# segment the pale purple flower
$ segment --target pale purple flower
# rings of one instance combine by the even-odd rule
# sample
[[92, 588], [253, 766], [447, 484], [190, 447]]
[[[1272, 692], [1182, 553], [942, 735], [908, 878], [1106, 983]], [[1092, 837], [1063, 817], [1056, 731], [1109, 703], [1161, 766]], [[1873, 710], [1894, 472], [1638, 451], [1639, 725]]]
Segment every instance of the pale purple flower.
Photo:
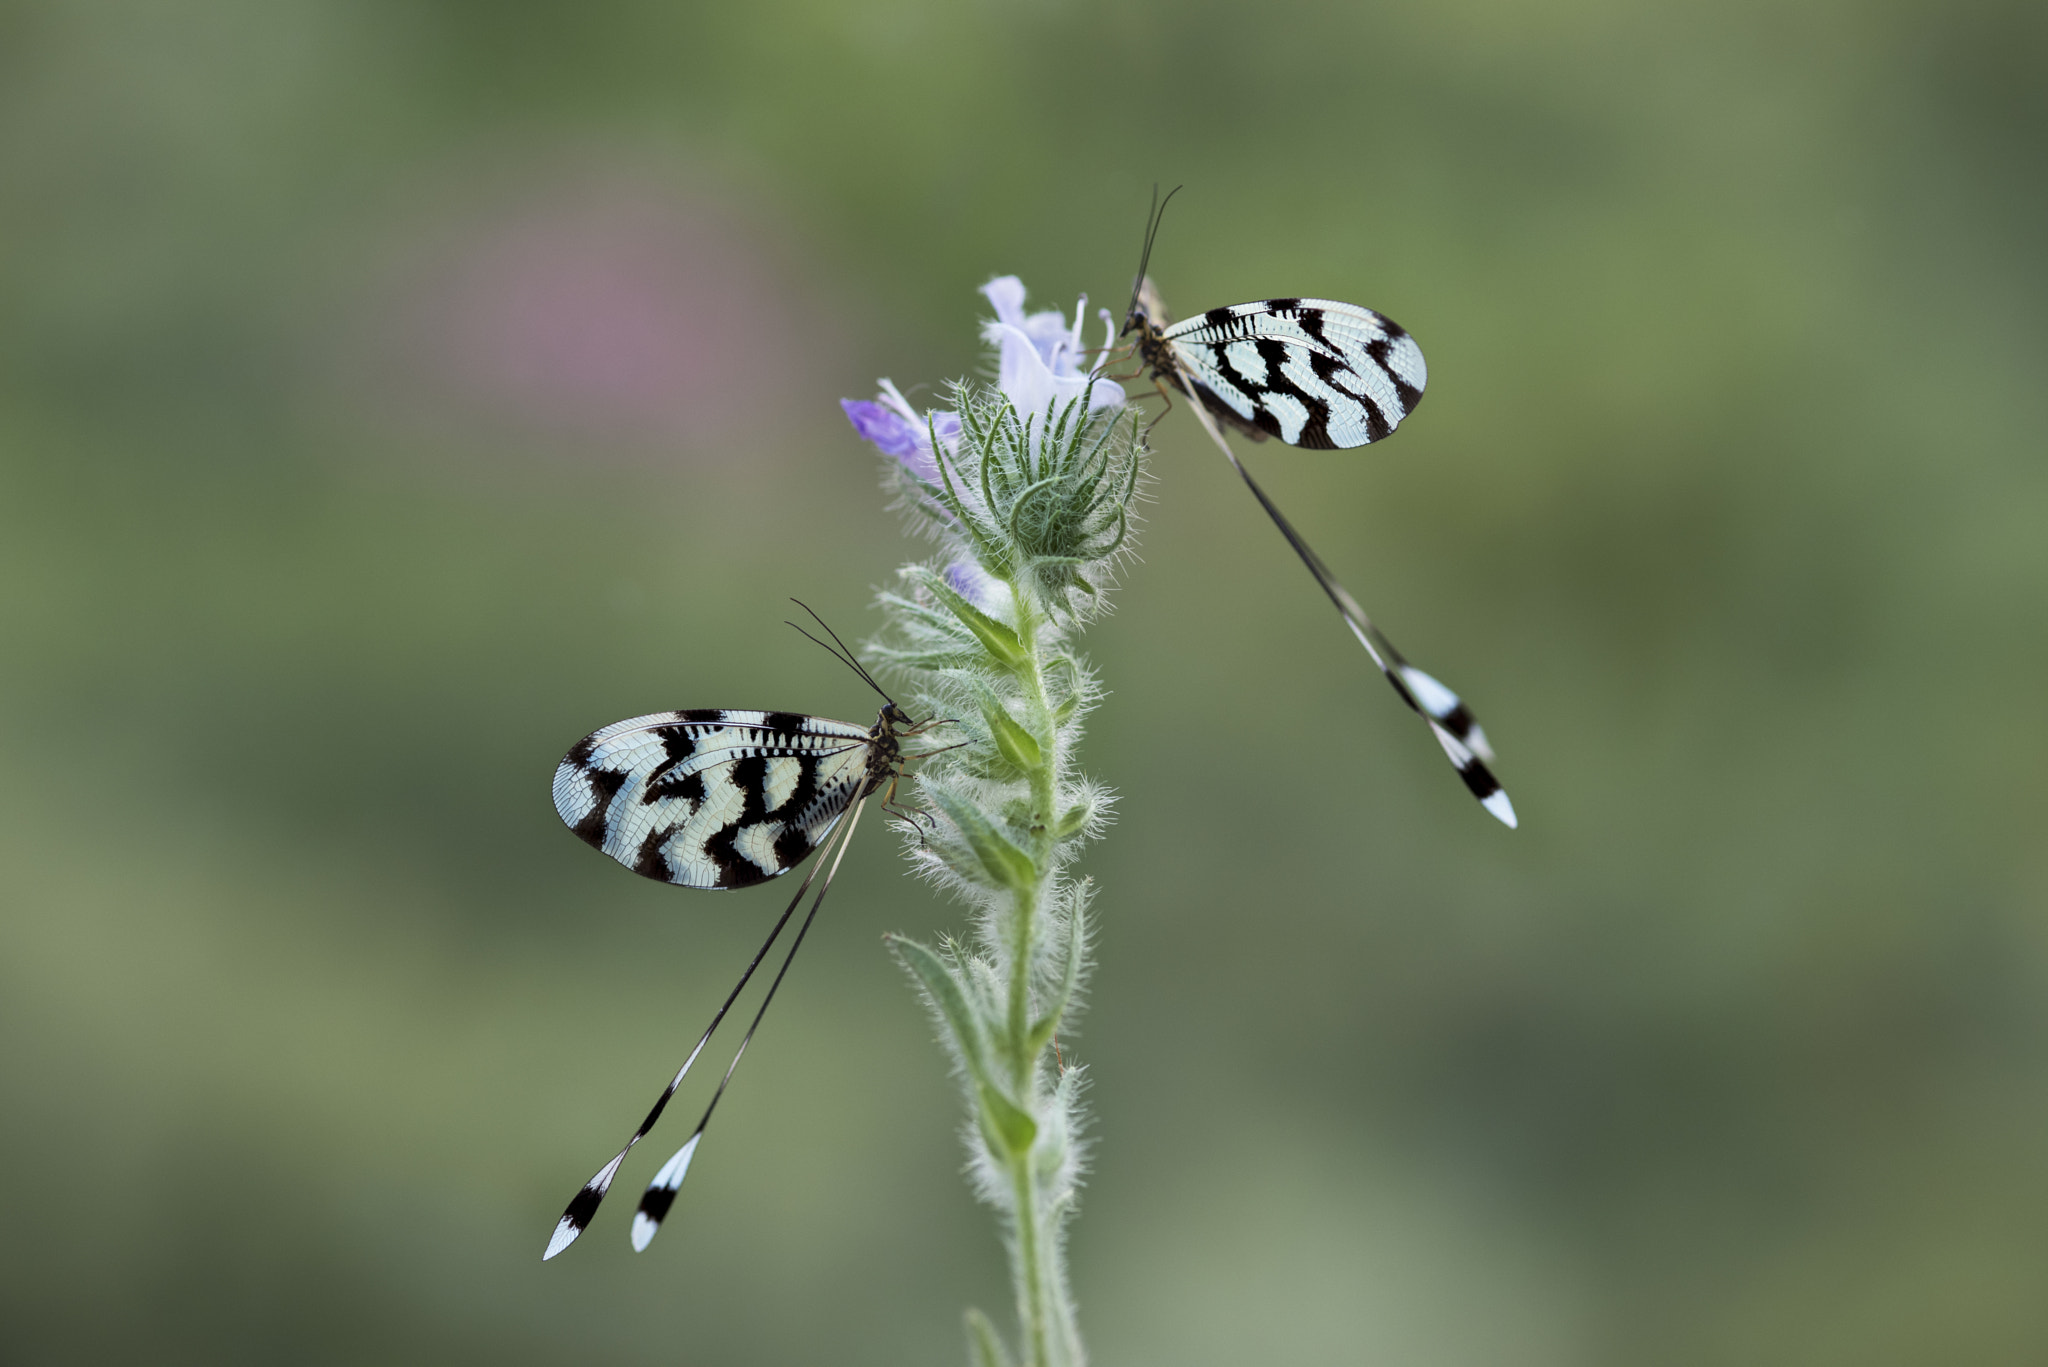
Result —
[[884, 454], [903, 459], [911, 456], [918, 450], [917, 429], [912, 422], [880, 403], [860, 400], [841, 399], [842, 408], [860, 436], [875, 445]]
[[996, 310], [997, 317], [983, 325], [983, 340], [1000, 348], [998, 384], [1018, 412], [1028, 418], [1040, 413], [1053, 403], [1065, 404], [1086, 394], [1089, 409], [1123, 405], [1125, 392], [1112, 381], [1092, 377], [1081, 366], [1085, 296], [1078, 302], [1071, 328], [1057, 309], [1024, 314], [1025, 287], [1017, 276], [1003, 276], [990, 281], [980, 289]]
[[1010, 587], [989, 574], [972, 560], [962, 559], [950, 564], [945, 573], [946, 582], [964, 598], [982, 611], [998, 616], [1007, 616], [1013, 607]]
[[879, 382], [882, 390], [874, 401], [841, 399], [842, 408], [859, 435], [884, 453], [898, 459], [911, 474], [924, 481], [936, 483], [940, 477], [932, 449], [933, 432], [949, 454], [956, 448], [961, 428], [959, 414], [945, 410], [930, 410], [920, 416], [891, 381], [885, 378]]
[[[1078, 304], [1071, 327], [1057, 309], [1024, 314], [1025, 287], [1016, 276], [994, 278], [981, 288], [998, 315], [983, 324], [983, 339], [999, 349], [998, 384], [1015, 409], [1028, 421], [1054, 403], [1064, 404], [1085, 394], [1091, 409], [1123, 405], [1124, 391], [1110, 380], [1092, 377], [1080, 367], [1085, 295]], [[841, 399], [842, 408], [860, 436], [899, 461], [918, 479], [937, 484], [940, 476], [932, 450], [933, 431], [949, 455], [956, 448], [961, 428], [958, 413], [938, 409], [916, 412], [893, 383], [884, 378], [874, 401]], [[1105, 322], [1105, 347], [1114, 340]]]

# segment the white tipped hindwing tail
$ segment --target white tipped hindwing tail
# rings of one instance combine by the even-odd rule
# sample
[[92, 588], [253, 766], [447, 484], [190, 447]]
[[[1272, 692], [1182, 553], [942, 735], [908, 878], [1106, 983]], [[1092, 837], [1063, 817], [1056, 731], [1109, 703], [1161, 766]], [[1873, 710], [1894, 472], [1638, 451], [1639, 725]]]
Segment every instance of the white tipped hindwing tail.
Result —
[[1146, 272], [1164, 205], [1155, 201], [1123, 334], [1134, 334], [1138, 359], [1170, 403], [1169, 386], [1190, 399], [1203, 426], [1325, 592], [1400, 697], [1427, 723], [1466, 787], [1490, 814], [1511, 828], [1518, 824], [1513, 806], [1488, 766], [1493, 754], [1484, 732], [1456, 694], [1403, 658], [1244, 468], [1222, 432], [1225, 425], [1261, 442], [1270, 436], [1300, 448], [1350, 450], [1389, 436], [1419, 405], [1428, 381], [1422, 350], [1404, 328], [1374, 310], [1328, 298], [1282, 297], [1216, 308], [1174, 324]]
[[[902, 774], [902, 739], [926, 730], [889, 700], [871, 727], [793, 713], [722, 709], [663, 712], [616, 722], [577, 742], [557, 767], [552, 792], [559, 816], [578, 836], [633, 871], [672, 884], [711, 889], [746, 888], [786, 873], [823, 845], [836, 846], [811, 905], [691, 1139], [661, 1170], [642, 1203], [633, 1228], [634, 1247], [644, 1248], [672, 1202], [700, 1138], [824, 900], [867, 798]], [[651, 1131], [822, 871], [814, 864], [702, 1035], [625, 1145], [580, 1188], [559, 1217], [542, 1257], [551, 1260], [577, 1240], [595, 1216], [631, 1150]]]

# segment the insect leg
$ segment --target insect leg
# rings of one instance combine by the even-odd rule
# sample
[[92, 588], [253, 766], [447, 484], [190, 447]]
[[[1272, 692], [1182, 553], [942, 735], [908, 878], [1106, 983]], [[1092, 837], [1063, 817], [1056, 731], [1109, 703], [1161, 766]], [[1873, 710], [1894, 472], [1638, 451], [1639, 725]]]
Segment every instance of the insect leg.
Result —
[[[1142, 437], [1148, 440], [1151, 431], [1171, 410], [1174, 405], [1172, 395], [1161, 377], [1155, 373], [1153, 377], [1154, 386], [1167, 405], [1146, 427]], [[1196, 401], [1195, 406], [1206, 420], [1206, 411], [1201, 409], [1201, 405]], [[1229, 452], [1226, 446], [1226, 455]]]

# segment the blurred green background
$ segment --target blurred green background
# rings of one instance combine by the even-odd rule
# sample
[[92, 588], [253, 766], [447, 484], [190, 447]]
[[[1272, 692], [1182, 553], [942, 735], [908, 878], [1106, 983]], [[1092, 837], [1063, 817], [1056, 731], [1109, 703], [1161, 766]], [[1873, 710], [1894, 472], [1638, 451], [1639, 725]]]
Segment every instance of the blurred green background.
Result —
[[[1163, 423], [1144, 556], [1089, 644], [1110, 689], [1084, 759], [1123, 794], [1120, 823], [1083, 865], [1100, 881], [1101, 971], [1076, 1053], [1094, 1069], [1096, 1169], [1071, 1250], [1084, 1327], [1103, 1364], [2015, 1364], [2048, 1361], [2048, 704], [2048, 384], [2048, 10], [2028, 0], [1230, 6], [1210, 3], [550, 4], [472, 0], [47, 1], [0, 6], [0, 726], [0, 1357], [10, 1362], [956, 1363], [964, 1303], [1009, 1317], [996, 1241], [960, 1180], [955, 1105], [927, 1025], [878, 938], [955, 923], [874, 832], [860, 843], [654, 1249], [632, 1256], [620, 1207], [559, 1262], [538, 1259], [561, 1204], [639, 1117], [782, 900], [684, 894], [627, 876], [559, 829], [547, 780], [570, 741], [617, 717], [677, 706], [770, 706], [867, 719], [873, 698], [781, 621], [792, 593], [860, 635], [871, 591], [910, 551], [835, 400], [973, 371], [979, 282], [1014, 270], [1041, 304], [1123, 303], [1151, 183], [1183, 183], [1152, 264], [1182, 311], [1285, 292], [1350, 298], [1401, 319], [1428, 350], [1431, 398], [1395, 441], [1366, 453], [1247, 452], [1252, 466], [1404, 648], [1474, 702], [1524, 822], [1509, 834], [1476, 809], [1185, 414]], [[625, 1206], [704, 1099], [696, 1085], [621, 1178]]]

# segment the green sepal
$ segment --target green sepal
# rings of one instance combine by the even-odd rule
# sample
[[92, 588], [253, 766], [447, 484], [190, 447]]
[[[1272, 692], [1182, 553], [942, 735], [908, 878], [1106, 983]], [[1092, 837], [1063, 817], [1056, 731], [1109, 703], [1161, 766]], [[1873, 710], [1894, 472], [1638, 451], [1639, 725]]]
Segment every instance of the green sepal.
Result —
[[1070, 808], [1060, 816], [1053, 829], [1052, 833], [1056, 839], [1066, 839], [1078, 833], [1085, 827], [1093, 813], [1093, 802], [1083, 801]]
[[1006, 625], [978, 609], [947, 584], [942, 576], [925, 567], [916, 567], [916, 575], [921, 585], [952, 613], [976, 638], [991, 658], [1006, 669], [1015, 670], [1027, 663], [1029, 656], [1016, 632]]
[[983, 1081], [978, 1087], [980, 1125], [986, 1143], [1000, 1154], [1013, 1160], [1028, 1155], [1039, 1130], [1036, 1121], [993, 1086]]
[[1021, 890], [1033, 887], [1039, 875], [1031, 858], [1004, 837], [975, 807], [940, 789], [926, 789], [929, 795], [961, 831], [994, 886]]
[[1010, 763], [1021, 770], [1035, 770], [1043, 764], [1043, 752], [1036, 738], [1013, 718], [1001, 704], [991, 699], [983, 704], [983, 714], [998, 752]]
[[1030, 833], [1034, 837], [1044, 833], [1046, 828], [1043, 816], [1030, 798], [1015, 798], [1003, 807], [1003, 817], [1013, 828]]

